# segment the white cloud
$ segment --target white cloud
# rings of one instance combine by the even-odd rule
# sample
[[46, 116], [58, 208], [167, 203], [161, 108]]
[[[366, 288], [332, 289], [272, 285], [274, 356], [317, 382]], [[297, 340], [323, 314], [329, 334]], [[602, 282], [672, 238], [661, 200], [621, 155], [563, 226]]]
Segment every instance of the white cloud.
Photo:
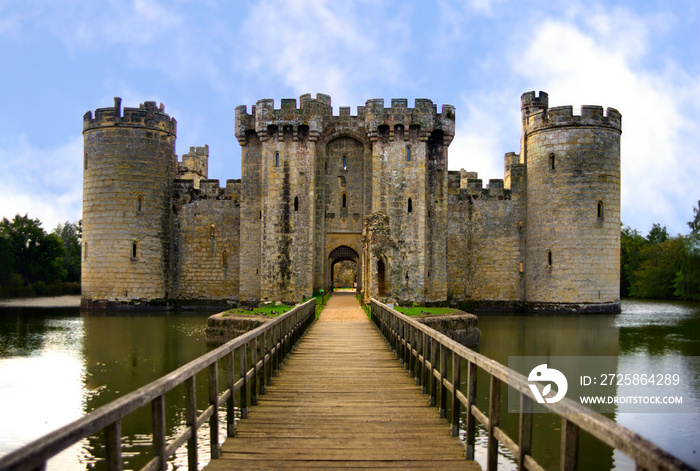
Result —
[[661, 70], [645, 69], [641, 66], [653, 32], [650, 26], [654, 19], [644, 20], [624, 10], [606, 12], [600, 10], [586, 20], [590, 30], [577, 25], [574, 18], [567, 20], [548, 19], [542, 22], [522, 53], [517, 56], [511, 66], [536, 88], [547, 91], [550, 96], [550, 106], [590, 104], [615, 107], [623, 114], [622, 159], [622, 221], [645, 232], [655, 221], [669, 226], [669, 232], [687, 232], [680, 222], [697, 198], [697, 190], [692, 182], [700, 177], [700, 168], [688, 152], [700, 145], [692, 112], [697, 116], [700, 106], [688, 107], [685, 101], [693, 87], [697, 87], [697, 79]]
[[75, 222], [81, 218], [82, 198], [82, 177], [81, 161], [83, 143], [82, 135], [69, 142], [54, 149], [39, 149], [33, 146], [23, 137], [0, 148], [0, 174], [14, 176], [5, 180], [5, 194], [0, 205], [0, 217], [11, 219], [17, 214], [27, 214], [32, 218], [39, 219], [42, 223], [42, 227], [48, 232], [54, 229], [58, 223]]
[[354, 102], [355, 96], [376, 90], [377, 80], [385, 87], [406, 79], [402, 58], [409, 44], [410, 33], [407, 18], [411, 8], [406, 7], [385, 15], [381, 3], [363, 1], [355, 3], [336, 2], [321, 0], [270, 0], [258, 3], [245, 23], [246, 36], [251, 37], [251, 55], [246, 66], [262, 80], [275, 82], [280, 80], [298, 94], [320, 92], [332, 95], [335, 104], [346, 105]]

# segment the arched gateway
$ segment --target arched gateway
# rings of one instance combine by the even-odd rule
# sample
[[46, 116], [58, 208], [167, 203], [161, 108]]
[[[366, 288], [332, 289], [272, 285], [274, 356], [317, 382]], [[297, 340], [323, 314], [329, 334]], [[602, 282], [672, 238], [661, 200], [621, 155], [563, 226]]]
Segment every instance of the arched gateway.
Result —
[[328, 259], [330, 280], [328, 280], [328, 286], [332, 288], [334, 286], [337, 275], [337, 269], [339, 263], [348, 261], [354, 263], [354, 273], [350, 274], [352, 281], [352, 285], [358, 292], [361, 288], [361, 284], [360, 275], [361, 271], [359, 266], [360, 262], [360, 256], [355, 250], [348, 246], [342, 245], [330, 252]]

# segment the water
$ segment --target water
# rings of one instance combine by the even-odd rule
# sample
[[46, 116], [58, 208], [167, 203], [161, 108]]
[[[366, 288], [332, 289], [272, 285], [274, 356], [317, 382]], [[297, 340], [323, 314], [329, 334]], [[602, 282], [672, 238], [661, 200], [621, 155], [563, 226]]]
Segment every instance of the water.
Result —
[[[206, 352], [204, 333], [208, 312], [159, 313], [82, 313], [76, 308], [13, 307], [0, 307], [0, 456], [55, 429], [116, 398], [162, 376]], [[480, 316], [482, 334], [481, 353], [506, 364], [510, 355], [553, 355], [620, 356], [620, 361], [638, 363], [661, 362], [679, 369], [697, 368], [686, 359], [700, 355], [700, 304], [647, 302], [625, 300], [620, 315], [558, 315]], [[700, 469], [700, 372], [696, 369], [691, 372], [696, 381], [689, 389], [689, 407], [695, 413], [671, 414], [611, 414], [613, 418]], [[150, 456], [150, 409], [146, 408], [123, 421], [126, 468], [142, 467]], [[547, 413], [535, 416], [534, 456], [548, 469], [558, 469], [560, 420]], [[49, 463], [49, 469], [102, 469], [103, 450], [100, 437], [92, 437], [74, 446]], [[581, 469], [635, 469], [626, 457], [603, 446], [584, 434], [581, 439]], [[181, 431], [185, 420], [180, 406], [185, 390], [177, 389], [165, 397], [170, 417], [167, 427], [169, 438]], [[517, 440], [517, 414], [502, 414], [502, 426]], [[488, 379], [478, 377], [479, 406], [484, 410], [488, 395]], [[206, 380], [197, 378], [201, 410], [207, 397]], [[515, 467], [505, 451], [499, 459], [499, 468], [508, 469]], [[206, 456], [208, 441], [203, 430], [200, 456]], [[183, 449], [177, 458], [177, 463], [186, 463]], [[485, 465], [483, 453], [477, 457]]]
[[[700, 469], [700, 369], [697, 361], [691, 362], [689, 357], [700, 357], [700, 303], [690, 303], [623, 300], [622, 313], [617, 315], [480, 315], [479, 324], [482, 334], [480, 353], [507, 365], [509, 356], [617, 356], [620, 365], [646, 366], [647, 371], [678, 371], [691, 381], [683, 391], [685, 409], [689, 413], [667, 414], [663, 413], [609, 414], [610, 418], [638, 433], [695, 467]], [[561, 420], [552, 414], [535, 414], [533, 455], [546, 469], [558, 469]], [[634, 470], [634, 464], [622, 453], [611, 450], [587, 435], [581, 437], [579, 469], [607, 469]], [[488, 375], [478, 375], [479, 408], [487, 411], [488, 397]], [[517, 441], [517, 414], [503, 414], [501, 422], [509, 435]], [[505, 450], [499, 460], [499, 469], [515, 469], [514, 461]], [[485, 455], [479, 460], [485, 468]], [[480, 437], [483, 443], [486, 434], [482, 431]], [[505, 402], [500, 408], [507, 411]]]

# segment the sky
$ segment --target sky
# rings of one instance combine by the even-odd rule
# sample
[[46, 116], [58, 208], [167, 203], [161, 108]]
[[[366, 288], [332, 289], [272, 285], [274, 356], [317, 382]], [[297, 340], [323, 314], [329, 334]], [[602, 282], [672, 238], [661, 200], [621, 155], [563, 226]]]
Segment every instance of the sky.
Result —
[[210, 145], [209, 177], [221, 180], [241, 177], [240, 148], [234, 136], [234, 107], [264, 99], [296, 98], [305, 93], [330, 95], [336, 114], [340, 105], [355, 108], [373, 98], [407, 98], [411, 107], [417, 97], [456, 106], [456, 135], [449, 149], [449, 169], [476, 171], [483, 180], [503, 178], [503, 154], [520, 149], [520, 95], [531, 90], [548, 92], [550, 106], [601, 105], [622, 112], [622, 223], [646, 234], [655, 222], [667, 227], [670, 234], [686, 233], [700, 196], [700, 5], [697, 0], [594, 0], [558, 2], [535, 0], [440, 0], [432, 1], [385, 0], [276, 0], [244, 1], [190, 0], [0, 0], [0, 173], [3, 177], [0, 218], [27, 214], [42, 221], [45, 230], [82, 218], [82, 115], [89, 110], [113, 106], [113, 97], [122, 97], [124, 107], [136, 107], [145, 101], [163, 102], [166, 112], [178, 120], [177, 153], [180, 157], [192, 146]]

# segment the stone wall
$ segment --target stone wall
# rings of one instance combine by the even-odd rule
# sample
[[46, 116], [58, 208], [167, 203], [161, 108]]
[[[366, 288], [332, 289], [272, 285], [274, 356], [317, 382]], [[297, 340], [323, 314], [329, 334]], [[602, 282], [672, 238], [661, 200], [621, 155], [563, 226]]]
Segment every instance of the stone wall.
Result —
[[194, 188], [193, 180], [175, 180], [175, 220], [174, 233], [176, 264], [174, 286], [177, 297], [191, 302], [204, 301], [221, 301], [236, 302], [239, 298], [239, 276], [240, 262], [239, 255], [240, 239], [239, 235], [240, 219], [240, 180], [228, 180], [226, 188], [220, 188], [218, 180], [201, 180], [199, 189]]
[[96, 110], [94, 119], [91, 112], [86, 113], [83, 119], [84, 151], [83, 172], [83, 224], [82, 297], [84, 305], [106, 302], [144, 302], [165, 299], [171, 297], [172, 255], [172, 224], [171, 203], [176, 162], [175, 149], [176, 122], [153, 102], [146, 102], [138, 108], [126, 108], [122, 114], [120, 99], [115, 99], [115, 107]]

